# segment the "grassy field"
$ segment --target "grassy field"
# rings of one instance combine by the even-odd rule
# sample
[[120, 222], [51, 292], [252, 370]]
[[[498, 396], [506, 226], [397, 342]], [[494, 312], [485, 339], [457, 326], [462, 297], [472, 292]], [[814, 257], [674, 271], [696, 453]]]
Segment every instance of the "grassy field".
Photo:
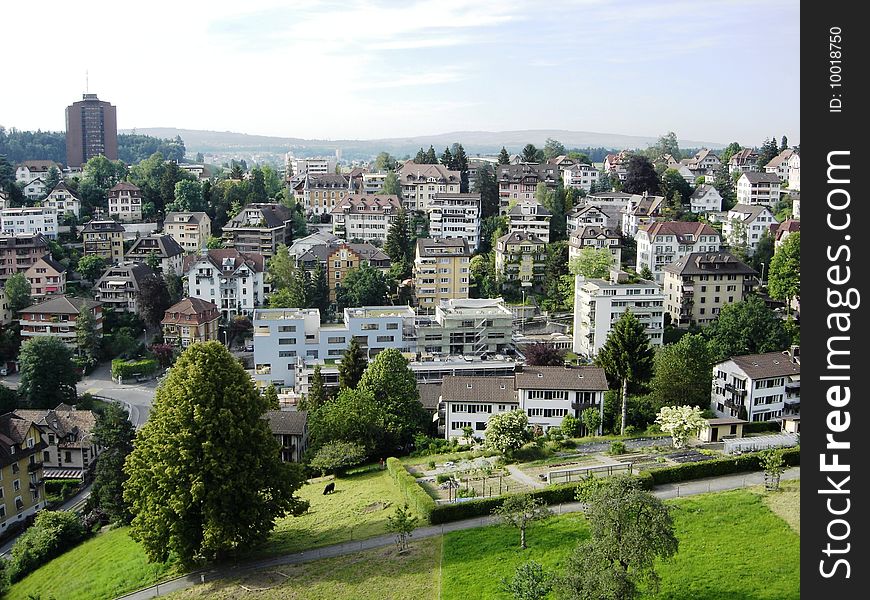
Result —
[[143, 549], [129, 537], [127, 528], [119, 528], [105, 532], [62, 555], [14, 585], [4, 598], [8, 600], [27, 600], [31, 597], [40, 597], [44, 600], [52, 598], [67, 600], [91, 600], [99, 598], [112, 598], [118, 595], [147, 585], [173, 575], [173, 568], [168, 565], [147, 563]]
[[781, 481], [779, 492], [764, 493], [762, 486], [751, 490], [762, 495], [765, 505], [772, 511], [779, 516], [799, 535], [800, 533], [800, 480], [792, 480], [788, 481]]
[[211, 583], [173, 594], [166, 598], [173, 600], [191, 600], [195, 599], [234, 600], [241, 598], [255, 598], [259, 600], [332, 600], [338, 598], [361, 600], [416, 600], [437, 597], [439, 586], [439, 572], [437, 566], [441, 553], [441, 538], [435, 538], [412, 544], [408, 553], [399, 556], [393, 546], [342, 557], [327, 559], [302, 565], [285, 566], [261, 572], [239, 581]]

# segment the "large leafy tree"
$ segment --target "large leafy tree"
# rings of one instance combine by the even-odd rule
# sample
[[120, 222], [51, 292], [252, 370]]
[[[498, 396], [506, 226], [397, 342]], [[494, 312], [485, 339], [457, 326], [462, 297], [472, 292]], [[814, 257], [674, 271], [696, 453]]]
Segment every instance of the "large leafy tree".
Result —
[[59, 338], [47, 337], [35, 337], [22, 344], [19, 357], [20, 380], [18, 390], [23, 402], [31, 408], [52, 408], [61, 403], [76, 404], [76, 384], [79, 378], [72, 360], [73, 354], [69, 347]]
[[627, 168], [625, 180], [622, 187], [622, 191], [626, 193], [639, 194], [646, 192], [650, 194], [658, 194], [660, 187], [660, 183], [659, 178], [651, 161], [644, 156], [638, 155], [634, 155], [630, 157]]
[[4, 287], [9, 310], [14, 314], [31, 304], [31, 286], [28, 280], [23, 273], [15, 273], [7, 279]]
[[580, 275], [587, 278], [604, 278], [608, 277], [610, 270], [613, 266], [614, 258], [611, 252], [605, 248], [594, 248], [589, 247], [581, 249], [579, 254], [569, 261], [569, 270], [572, 275]]
[[358, 268], [350, 269], [341, 286], [336, 291], [336, 303], [339, 310], [349, 307], [358, 306], [378, 306], [386, 304], [389, 287], [384, 274], [364, 261]]
[[655, 372], [650, 385], [652, 394], [658, 406], [689, 405], [705, 408], [709, 407], [712, 381], [712, 367], [713, 363], [707, 343], [701, 335], [689, 334], [681, 337], [678, 342], [659, 348], [655, 356]]
[[359, 383], [358, 388], [371, 393], [380, 405], [385, 415], [384, 424], [385, 435], [383, 450], [390, 451], [400, 446], [405, 446], [411, 443], [415, 434], [424, 430], [427, 423], [427, 415], [421, 404], [415, 376], [408, 365], [408, 360], [396, 349], [389, 348], [381, 351], [368, 365]]
[[75, 324], [77, 349], [80, 356], [83, 356], [93, 361], [97, 361], [100, 353], [102, 340], [100, 333], [96, 327], [96, 321], [90, 311], [84, 310], [78, 317]]
[[343, 441], [361, 445], [365, 450], [366, 456], [373, 456], [381, 453], [385, 436], [384, 423], [386, 416], [383, 408], [369, 390], [345, 388], [340, 391], [336, 398], [327, 401], [317, 408], [309, 409], [309, 430], [312, 442], [312, 448], [317, 449], [330, 442]]
[[344, 353], [339, 368], [339, 384], [342, 389], [347, 388], [356, 388], [362, 378], [368, 364], [366, 357], [362, 350], [356, 337], [352, 337], [350, 343]]
[[139, 298], [139, 311], [147, 326], [152, 328], [157, 327], [164, 316], [166, 309], [171, 306], [171, 299], [166, 280], [158, 274], [150, 274], [143, 279], [140, 283]]
[[375, 159], [374, 166], [375, 170], [380, 172], [389, 171], [394, 171], [397, 167], [397, 160], [387, 152], [380, 152]]
[[296, 262], [294, 257], [290, 255], [288, 247], [283, 244], [279, 244], [275, 254], [268, 260], [267, 269], [268, 279], [271, 284], [273, 289], [286, 289], [290, 287], [294, 278], [296, 267]]
[[533, 163], [543, 162], [544, 152], [536, 148], [534, 144], [528, 143], [523, 149], [521, 154], [522, 162]]
[[744, 301], [724, 306], [715, 321], [703, 330], [703, 336], [707, 339], [713, 361], [718, 362], [739, 355], [762, 353], [784, 350], [788, 347], [791, 339], [782, 320], [770, 309], [765, 305], [764, 301], [756, 296], [752, 296]]
[[560, 597], [571, 600], [630, 600], [639, 596], [641, 583], [653, 591], [657, 589], [658, 577], [655, 568], [657, 561], [671, 557], [678, 551], [678, 541], [669, 507], [650, 493], [642, 489], [636, 479], [626, 476], [618, 476], [603, 480], [582, 498], [588, 505], [586, 516], [592, 538], [580, 544], [568, 559], [565, 575], [560, 582]]
[[478, 171], [474, 192], [481, 194], [481, 219], [484, 220], [498, 214], [499, 206], [498, 184], [496, 180], [493, 168], [489, 165], [483, 165]]
[[338, 473], [346, 469], [357, 465], [363, 462], [366, 458], [366, 453], [365, 449], [361, 444], [339, 440], [323, 444], [312, 459], [309, 464], [312, 468], [320, 470], [323, 475], [334, 473]]
[[566, 147], [560, 142], [552, 138], [546, 138], [545, 145], [543, 150], [545, 159], [552, 159], [566, 154]]
[[678, 194], [680, 204], [688, 203], [691, 196], [694, 191], [692, 187], [676, 169], [671, 168], [664, 171], [660, 189], [662, 195], [667, 198], [673, 198], [675, 193]]
[[179, 181], [175, 184], [174, 192], [175, 200], [164, 208], [167, 212], [174, 211], [205, 211], [207, 206], [203, 194], [203, 186], [199, 181], [183, 179]]
[[772, 297], [786, 302], [790, 312], [791, 301], [795, 298], [800, 296], [800, 232], [794, 232], [789, 235], [777, 251], [770, 262], [769, 279], [769, 292]]
[[127, 455], [132, 451], [135, 432], [127, 411], [118, 403], [111, 403], [98, 415], [93, 432], [93, 442], [103, 448], [97, 460], [96, 470], [92, 493], [94, 504], [103, 510], [113, 522], [128, 523], [132, 517], [128, 506], [123, 497], [123, 486], [127, 478], [123, 468]]
[[278, 446], [263, 416], [267, 408], [265, 399], [258, 393], [243, 366], [217, 341], [193, 344], [182, 353], [166, 380], [158, 387], [149, 419], [136, 436], [135, 448], [126, 460], [125, 471], [129, 478], [124, 485], [124, 499], [132, 507], [131, 537], [141, 543], [150, 561], [164, 561], [174, 554], [185, 567], [204, 559], [218, 559], [241, 550], [246, 550], [265, 540], [277, 518], [289, 513], [298, 515], [307, 505], [293, 494], [302, 485], [303, 477], [298, 465], [281, 462]]
[[663, 406], [657, 413], [656, 422], [663, 432], [671, 435], [674, 448], [683, 448], [691, 435], [697, 434], [700, 429], [706, 425], [706, 421], [703, 417], [701, 408], [697, 406]]
[[613, 325], [603, 346], [596, 357], [596, 363], [604, 369], [611, 387], [619, 390], [621, 403], [621, 424], [620, 431], [623, 435], [626, 426], [628, 393], [633, 388], [641, 388], [652, 376], [654, 353], [643, 325], [632, 312], [627, 309]]
[[498, 159], [498, 165], [508, 165], [510, 162], [510, 156], [504, 145], [499, 154]]
[[742, 146], [737, 142], [732, 142], [721, 152], [720, 156], [720, 160], [723, 165], [726, 165], [726, 170], [731, 157], [742, 149]]

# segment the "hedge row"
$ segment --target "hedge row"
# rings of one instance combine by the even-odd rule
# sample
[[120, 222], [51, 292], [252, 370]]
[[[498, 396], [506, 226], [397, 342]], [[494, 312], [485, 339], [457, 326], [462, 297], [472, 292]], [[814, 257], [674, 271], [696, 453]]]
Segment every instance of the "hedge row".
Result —
[[[490, 515], [495, 507], [499, 507], [508, 496], [507, 494], [499, 497], [483, 498], [469, 501], [438, 505], [431, 513], [430, 520], [431, 524], [440, 524], [475, 517]], [[575, 493], [579, 483], [567, 483], [527, 492], [533, 497], [542, 499], [544, 504], [548, 505], [571, 502], [575, 502]], [[513, 495], [527, 495], [525, 494], [509, 494]]]
[[[732, 457], [683, 464], [675, 466], [652, 469], [641, 473], [642, 480], [646, 486], [652, 486], [695, 479], [725, 475], [739, 472], [761, 470], [761, 452], [755, 452]], [[783, 458], [787, 466], [800, 465], [800, 451], [799, 447], [783, 449]]]
[[140, 375], [147, 375], [155, 372], [158, 367], [158, 363], [156, 359], [145, 359], [135, 360], [113, 359], [111, 369], [113, 379], [120, 376], [123, 379], [128, 379]]
[[391, 457], [386, 460], [387, 470], [393, 479], [398, 487], [408, 505], [414, 507], [418, 513], [427, 521], [431, 520], [431, 514], [436, 508], [435, 500], [417, 483], [413, 475], [410, 474], [402, 463], [397, 458]]
[[752, 433], [781, 432], [781, 424], [776, 421], [761, 421], [759, 422], [750, 422], [744, 424], [743, 429], [744, 434]]

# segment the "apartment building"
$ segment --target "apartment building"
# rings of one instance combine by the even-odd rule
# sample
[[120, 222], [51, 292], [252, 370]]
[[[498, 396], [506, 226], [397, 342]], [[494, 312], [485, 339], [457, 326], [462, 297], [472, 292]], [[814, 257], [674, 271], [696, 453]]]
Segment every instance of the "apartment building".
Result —
[[60, 174], [62, 167], [53, 161], [49, 160], [27, 160], [16, 165], [15, 178], [16, 183], [20, 183], [25, 185], [37, 179], [46, 180], [52, 167], [56, 168]]
[[689, 254], [664, 267], [663, 288], [665, 295], [665, 309], [671, 316], [672, 323], [678, 326], [705, 325], [715, 320], [724, 305], [742, 301], [757, 283], [758, 272], [727, 252]]
[[639, 273], [645, 266], [651, 271], [656, 282], [661, 283], [663, 275], [663, 267], [693, 252], [707, 253], [720, 251], [722, 247], [722, 236], [708, 224], [692, 222], [672, 221], [663, 221], [640, 227], [635, 237], [637, 244], [636, 269]]
[[496, 272], [502, 276], [506, 282], [517, 283], [522, 286], [539, 286], [543, 280], [546, 260], [546, 243], [536, 236], [521, 232], [511, 232], [497, 239], [495, 259]]
[[19, 207], [0, 210], [0, 229], [5, 234], [15, 235], [30, 234], [41, 234], [47, 239], [57, 239], [58, 233], [58, 214], [56, 209], [51, 207]]
[[792, 156], [796, 154], [794, 150], [789, 148], [780, 152], [777, 156], [770, 160], [764, 168], [765, 173], [776, 175], [782, 184], [788, 184], [789, 178], [789, 161]]
[[702, 214], [710, 212], [717, 212], [722, 210], [722, 197], [713, 185], [701, 184], [696, 187], [690, 198], [690, 212], [698, 214]]
[[209, 168], [203, 164], [198, 164], [182, 163], [178, 165], [179, 169], [193, 175], [197, 181], [209, 180], [212, 174]]
[[118, 183], [109, 190], [108, 195], [108, 213], [111, 218], [123, 223], [137, 223], [142, 222], [142, 192], [140, 188], [129, 182], [123, 181]]
[[102, 338], [102, 328], [103, 316], [101, 303], [85, 299], [67, 296], [56, 296], [25, 308], [19, 311], [20, 317], [21, 336], [23, 340], [43, 336], [57, 337], [73, 347], [77, 346], [77, 337], [76, 326], [79, 316], [88, 311], [93, 318], [98, 335]]
[[184, 258], [183, 269], [187, 279], [187, 296], [199, 298], [212, 302], [218, 306], [224, 319], [229, 319], [239, 315], [252, 315], [255, 309], [265, 302], [265, 295], [268, 290], [264, 282], [265, 258], [262, 254], [252, 253], [243, 253], [233, 248], [211, 250], [203, 249], [199, 255], [189, 255]]
[[282, 462], [294, 462], [299, 463], [303, 462], [305, 452], [308, 446], [307, 412], [295, 410], [271, 410], [266, 412], [265, 418], [269, 425], [270, 431], [280, 446], [280, 454]]
[[522, 164], [498, 165], [496, 175], [499, 188], [499, 214], [507, 214], [511, 200], [518, 202], [535, 200], [536, 191], [539, 183], [545, 183], [548, 189], [556, 190], [562, 177], [559, 167], [553, 164], [520, 163]]
[[713, 366], [713, 391], [711, 395], [711, 409], [720, 417], [737, 417], [753, 422], [769, 421], [786, 417], [799, 415], [800, 403], [800, 362], [799, 347], [793, 347], [788, 351], [736, 356]]
[[94, 299], [102, 303], [105, 308], [111, 308], [117, 312], [139, 313], [139, 296], [142, 282], [147, 279], [156, 275], [154, 271], [145, 263], [135, 262], [123, 262], [116, 265], [110, 266], [96, 282], [93, 289]]
[[623, 209], [621, 231], [628, 237], [633, 238], [641, 226], [648, 225], [654, 222], [661, 217], [662, 211], [665, 207], [665, 198], [661, 196], [650, 196], [645, 193], [640, 196], [637, 195], [633, 196], [631, 205]]
[[211, 233], [211, 220], [205, 212], [170, 212], [166, 214], [163, 226], [165, 233], [171, 236], [182, 248], [187, 253], [197, 253], [206, 246], [207, 240]]
[[389, 272], [391, 262], [388, 255], [378, 248], [369, 243], [353, 244], [336, 240], [329, 243], [318, 244], [307, 249], [297, 257], [297, 265], [308, 271], [313, 271], [319, 263], [325, 270], [329, 288], [329, 300], [334, 303], [336, 299], [336, 290], [340, 287], [350, 271], [359, 267], [365, 263], [377, 269], [385, 274]]
[[49, 295], [62, 295], [66, 293], [66, 268], [52, 258], [50, 253], [35, 261], [25, 272], [25, 276], [30, 284], [31, 288], [30, 295], [32, 299], [37, 300]]
[[22, 187], [22, 192], [28, 202], [35, 203], [44, 197], [48, 191], [46, 182], [41, 178], [37, 178], [32, 180]]
[[632, 154], [627, 150], [623, 150], [617, 153], [606, 155], [603, 164], [603, 171], [613, 177], [617, 177], [621, 181], [625, 180], [627, 173], [628, 164]]
[[415, 322], [416, 351], [424, 358], [439, 356], [490, 356], [500, 354], [510, 345], [514, 326], [514, 318], [512, 312], [506, 307], [502, 298], [490, 299], [453, 299], [443, 301], [435, 307], [434, 316], [418, 316]]
[[216, 304], [199, 298], [188, 298], [183, 299], [166, 310], [161, 325], [165, 343], [185, 348], [194, 342], [218, 341], [218, 324], [220, 317], [220, 312]]
[[613, 258], [612, 267], [619, 268], [621, 264], [622, 237], [617, 231], [607, 228], [589, 225], [584, 225], [573, 231], [569, 238], [569, 260], [579, 257], [582, 251], [588, 248], [597, 250], [602, 249], [609, 250]]
[[446, 239], [418, 238], [413, 272], [415, 294], [419, 308], [431, 312], [443, 300], [468, 298], [470, 282], [470, 261], [472, 253], [464, 239]]
[[345, 198], [332, 210], [333, 228], [333, 233], [340, 238], [353, 242], [372, 242], [381, 244], [385, 242], [390, 226], [395, 219], [401, 207], [401, 202], [397, 196], [387, 195], [352, 195]]
[[4, 286], [0, 286], [0, 326], [4, 327], [10, 324], [17, 317], [10, 308], [5, 288]]
[[325, 173], [321, 174], [305, 173], [295, 179], [293, 185], [294, 196], [297, 202], [301, 203], [306, 215], [329, 215], [335, 207], [341, 203], [351, 194], [351, 190], [349, 178], [343, 174]]
[[517, 232], [524, 233], [539, 238], [545, 243], [549, 243], [550, 235], [550, 221], [552, 217], [551, 211], [533, 199], [522, 200], [507, 211], [509, 233]]
[[89, 255], [100, 256], [108, 262], [116, 263], [122, 261], [124, 250], [123, 245], [124, 227], [115, 220], [102, 220], [94, 219], [87, 223], [82, 230], [83, 244], [83, 255]]
[[770, 230], [772, 226], [776, 225], [777, 221], [772, 211], [765, 205], [756, 205], [738, 204], [729, 210], [722, 226], [722, 234], [725, 242], [732, 248], [745, 247], [746, 253], [749, 257], [754, 254], [763, 235]]
[[360, 192], [366, 195], [373, 195], [381, 193], [386, 181], [387, 173], [385, 172], [365, 172], [360, 175], [361, 183]]
[[312, 175], [335, 174], [337, 162], [335, 157], [317, 158], [298, 158], [288, 155], [286, 157], [286, 171], [288, 176], [298, 176], [306, 173]]
[[429, 202], [427, 209], [429, 221], [429, 234], [432, 238], [451, 239], [462, 239], [466, 241], [470, 250], [474, 251], [479, 247], [481, 224], [481, 195], [477, 193], [449, 193], [435, 195]]
[[96, 422], [96, 414], [89, 410], [79, 410], [64, 403], [53, 409], [42, 409], [36, 410], [18, 409], [13, 412], [18, 417], [32, 422], [38, 431], [45, 446], [36, 460], [42, 462], [45, 476], [50, 479], [63, 479], [82, 480], [87, 472], [95, 465], [96, 458], [101, 451], [101, 447], [94, 443], [92, 435]]
[[0, 414], [0, 534], [5, 533], [13, 524], [22, 526], [27, 518], [45, 507], [43, 462], [39, 459], [46, 445], [34, 423], [13, 413]]
[[601, 192], [593, 194], [589, 194], [581, 200], [582, 206], [595, 206], [600, 208], [611, 207], [618, 209], [620, 216], [624, 209], [629, 208], [639, 195], [613, 191], [608, 192]]
[[412, 161], [406, 161], [397, 172], [399, 183], [401, 187], [401, 197], [403, 205], [407, 210], [426, 211], [430, 203], [437, 194], [460, 194], [461, 175], [460, 171], [453, 171], [441, 164], [418, 164]]
[[16, 235], [0, 234], [0, 282], [4, 283], [12, 275], [25, 272], [38, 260], [50, 252], [47, 240], [43, 235], [38, 233]]
[[81, 206], [81, 200], [79, 196], [67, 186], [65, 182], [61, 181], [50, 191], [48, 195], [42, 202], [43, 207], [55, 209], [58, 216], [61, 220], [67, 213], [73, 214], [76, 218], [80, 218]]
[[587, 192], [590, 192], [593, 184], [597, 184], [600, 178], [600, 172], [594, 166], [587, 164], [575, 164], [561, 168], [562, 177], [565, 188], [581, 189]]
[[154, 254], [160, 261], [160, 270], [163, 275], [173, 274], [178, 276], [182, 275], [182, 266], [184, 250], [180, 244], [171, 236], [167, 234], [158, 234], [156, 235], [144, 236], [136, 239], [125, 255], [125, 260], [131, 262], [145, 262]]
[[614, 324], [627, 309], [643, 324], [651, 345], [658, 346], [663, 345], [664, 315], [664, 297], [661, 287], [654, 281], [630, 276], [626, 273], [618, 270], [612, 270], [608, 279], [585, 278], [579, 275], [575, 277], [574, 321], [573, 334], [573, 351], [579, 355], [589, 357], [595, 356], [603, 346]]
[[732, 174], [736, 172], [745, 173], [758, 171], [757, 163], [759, 156], [757, 152], [748, 148], [744, 148], [731, 156], [728, 165], [729, 173]]
[[774, 173], [746, 172], [741, 175], [737, 182], [736, 191], [738, 204], [755, 205], [762, 205], [772, 207], [779, 201], [782, 184], [778, 175]]
[[607, 206], [585, 205], [581, 204], [570, 211], [567, 215], [567, 224], [566, 228], [569, 236], [578, 228], [585, 225], [589, 225], [621, 231], [621, 209], [614, 206]]
[[116, 107], [105, 101], [100, 101], [97, 95], [85, 93], [81, 100], [68, 106], [65, 111], [66, 127], [66, 157], [67, 165], [74, 168], [84, 166], [90, 158], [101, 155], [110, 160], [118, 160], [117, 123]]
[[292, 216], [288, 208], [282, 205], [273, 203], [253, 203], [247, 205], [223, 227], [223, 233], [226, 247], [235, 249], [242, 253], [254, 253], [261, 254], [267, 258], [274, 256], [280, 244], [286, 244], [291, 234], [292, 226]]

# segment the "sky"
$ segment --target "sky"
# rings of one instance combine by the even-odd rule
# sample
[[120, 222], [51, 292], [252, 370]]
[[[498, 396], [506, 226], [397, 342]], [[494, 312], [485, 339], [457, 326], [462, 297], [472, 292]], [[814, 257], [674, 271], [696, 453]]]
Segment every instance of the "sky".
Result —
[[44, 0], [36, 28], [30, 4], [16, 1], [4, 7], [4, 47], [20, 57], [10, 63], [16, 85], [0, 94], [0, 125], [21, 129], [64, 130], [64, 109], [87, 89], [117, 107], [119, 129], [171, 127], [319, 139], [374, 139], [477, 130], [559, 129], [652, 136], [675, 130], [680, 139], [759, 145], [766, 137], [787, 135], [791, 144], [800, 143], [799, 0], [576, 0], [572, 1], [404, 0], [239, 0], [127, 2]]

